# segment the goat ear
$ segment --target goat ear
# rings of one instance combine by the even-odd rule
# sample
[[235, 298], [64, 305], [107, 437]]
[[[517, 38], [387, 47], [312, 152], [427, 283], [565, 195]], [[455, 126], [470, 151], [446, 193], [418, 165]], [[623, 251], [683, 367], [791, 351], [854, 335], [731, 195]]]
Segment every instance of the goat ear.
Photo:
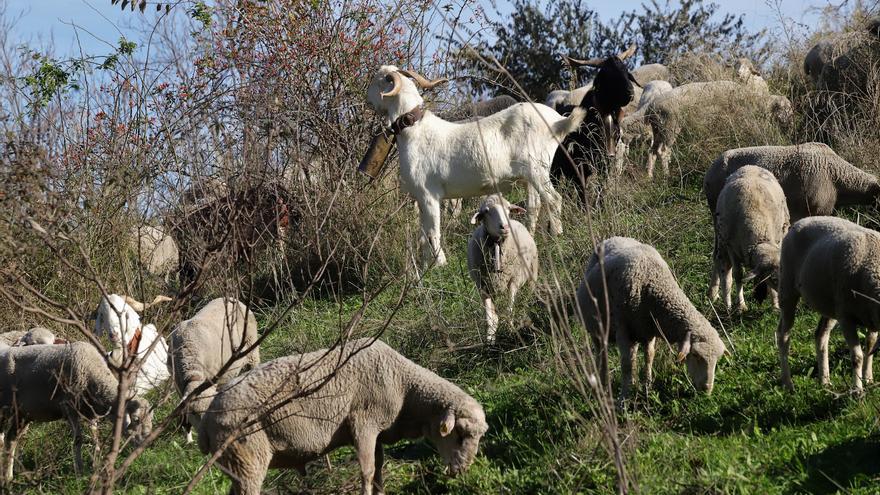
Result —
[[508, 207], [509, 212], [519, 214], [524, 214], [528, 211], [526, 209], [518, 205], [512, 204], [511, 203]]
[[484, 213], [481, 209], [473, 215], [470, 220], [470, 224], [474, 225], [481, 221]]
[[639, 83], [631, 72], [627, 71], [627, 78], [635, 85], [640, 88], [643, 86]]
[[452, 410], [447, 410], [445, 414], [440, 423], [439, 429], [441, 437], [445, 437], [450, 434], [453, 430], [455, 426], [455, 416]]

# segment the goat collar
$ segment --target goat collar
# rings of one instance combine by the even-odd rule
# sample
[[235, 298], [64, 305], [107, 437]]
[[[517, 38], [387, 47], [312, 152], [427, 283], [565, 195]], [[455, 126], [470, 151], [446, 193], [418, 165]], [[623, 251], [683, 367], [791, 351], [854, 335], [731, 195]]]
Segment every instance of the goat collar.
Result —
[[406, 128], [412, 126], [423, 118], [424, 114], [423, 109], [419, 106], [397, 118], [391, 125], [391, 130], [392, 134], [397, 135]]
[[127, 349], [129, 357], [136, 354], [139, 347], [140, 342], [142, 338], [142, 330], [139, 326], [135, 331], [133, 337], [128, 344]]

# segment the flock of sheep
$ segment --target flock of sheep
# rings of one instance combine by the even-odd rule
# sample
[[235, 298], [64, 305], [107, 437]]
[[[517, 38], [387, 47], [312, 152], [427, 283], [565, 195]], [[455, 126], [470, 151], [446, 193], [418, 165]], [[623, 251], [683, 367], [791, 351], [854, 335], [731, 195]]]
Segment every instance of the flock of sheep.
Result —
[[[428, 438], [455, 474], [468, 468], [488, 427], [482, 406], [457, 386], [414, 363], [377, 339], [352, 340], [327, 349], [260, 362], [257, 322], [251, 309], [233, 298], [212, 299], [191, 318], [175, 325], [167, 341], [152, 324], [142, 324], [141, 312], [171, 299], [161, 296], [146, 304], [113, 293], [101, 299], [95, 312], [95, 335], [109, 339], [113, 350], [104, 357], [90, 343], [62, 341], [45, 328], [0, 335], [0, 420], [2, 424], [4, 479], [12, 479], [16, 444], [31, 422], [67, 420], [73, 433], [76, 471], [82, 472], [82, 418], [92, 422], [113, 415], [120, 391], [128, 390], [121, 412], [124, 432], [137, 444], [152, 435], [152, 412], [144, 396], [170, 378], [184, 403], [185, 422], [196, 429], [200, 451], [218, 455], [217, 464], [232, 479], [232, 493], [258, 494], [268, 468], [295, 468], [304, 473], [306, 463], [344, 445], [354, 445], [362, 475], [362, 494], [382, 493], [383, 446], [405, 438]], [[750, 98], [785, 125], [793, 115], [787, 98], [773, 94], [747, 61], [740, 61], [737, 81], [695, 82], [672, 88], [666, 67], [653, 63], [630, 73], [622, 62], [634, 52], [632, 47], [617, 56], [568, 62], [599, 69], [589, 86], [570, 92], [552, 92], [546, 105], [506, 100], [464, 110], [452, 123], [423, 108], [422, 92], [443, 82], [392, 66], [381, 66], [369, 84], [366, 97], [395, 137], [400, 154], [401, 187], [416, 200], [421, 215], [423, 268], [446, 264], [440, 233], [440, 201], [486, 195], [470, 222], [476, 226], [467, 246], [467, 265], [485, 306], [488, 343], [493, 342], [499, 321], [492, 297], [506, 291], [512, 304], [518, 290], [538, 277], [539, 253], [532, 237], [545, 210], [551, 235], [562, 233], [560, 214], [563, 199], [552, 184], [565, 176], [581, 184], [607, 160], [622, 164], [633, 138], [650, 142], [649, 176], [657, 159], [666, 173], [670, 154], [687, 112], [714, 113], [712, 102], [721, 98]], [[745, 310], [744, 281], [753, 280], [758, 303], [769, 295], [780, 313], [777, 336], [783, 385], [792, 387], [787, 357], [795, 308], [800, 298], [822, 315], [816, 335], [819, 380], [828, 384], [828, 333], [838, 321], [851, 351], [855, 390], [872, 380], [871, 358], [861, 348], [856, 328], [868, 328], [867, 349], [875, 347], [880, 320], [880, 234], [829, 214], [844, 205], [876, 204], [880, 196], [879, 179], [848, 163], [822, 143], [732, 149], [721, 154], [706, 171], [704, 189], [716, 232], [709, 294], [733, 308], [732, 282], [736, 280], [736, 307]], [[696, 389], [712, 392], [716, 364], [727, 348], [716, 330], [687, 297], [664, 259], [653, 247], [631, 238], [612, 237], [597, 244], [575, 295], [581, 318], [598, 349], [612, 338], [619, 349], [622, 373], [620, 401], [630, 395], [639, 345], [645, 350], [645, 383], [649, 385], [658, 337], [674, 348]], [[121, 387], [109, 364], [136, 360], [141, 364], [134, 382]], [[528, 186], [527, 208], [509, 203], [502, 194], [518, 183]], [[527, 226], [511, 218], [511, 213], [528, 213]], [[607, 375], [608, 362], [599, 362], [602, 379]], [[818, 70], [808, 56], [809, 74]]]

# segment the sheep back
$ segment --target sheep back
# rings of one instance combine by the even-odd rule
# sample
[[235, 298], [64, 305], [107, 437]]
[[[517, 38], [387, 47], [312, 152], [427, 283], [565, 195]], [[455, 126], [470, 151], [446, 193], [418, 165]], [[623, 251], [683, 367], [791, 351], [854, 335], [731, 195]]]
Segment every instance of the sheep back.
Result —
[[246, 431], [247, 437], [229, 448], [227, 455], [249, 458], [269, 456], [274, 466], [298, 467], [338, 447], [353, 444], [352, 425], [373, 430], [382, 444], [392, 443], [404, 438], [422, 437], [432, 420], [448, 409], [454, 411], [457, 419], [469, 419], [486, 425], [482, 407], [460, 388], [412, 362], [381, 341], [370, 339], [359, 339], [335, 348], [279, 358], [265, 363], [220, 387], [200, 423], [198, 435], [200, 449], [205, 453], [212, 452], [230, 435], [239, 434], [248, 417], [259, 417]]
[[[188, 389], [214, 377], [232, 356], [234, 351], [252, 345], [257, 339], [257, 324], [254, 314], [242, 303], [234, 299], [218, 298], [211, 301], [191, 318], [178, 324], [171, 334], [169, 350], [168, 365], [179, 393], [183, 396]], [[259, 349], [254, 349], [248, 356], [232, 364], [217, 381], [221, 382], [237, 375], [245, 365], [259, 363]]]
[[710, 211], [715, 213], [718, 197], [728, 176], [745, 165], [753, 165], [769, 170], [776, 178], [785, 193], [790, 216], [793, 221], [812, 215], [830, 215], [840, 198], [839, 190], [844, 189], [852, 191], [868, 189], [878, 182], [875, 176], [866, 173], [844, 160], [825, 144], [811, 142], [792, 146], [765, 146], [741, 148], [725, 151], [711, 165], [704, 178], [704, 191]]
[[875, 302], [880, 296], [880, 233], [863, 227], [844, 219], [826, 216], [817, 216], [800, 220], [793, 225], [783, 240], [780, 267], [780, 298], [790, 298], [795, 290], [810, 307], [826, 317], [849, 322], [872, 329], [880, 328], [880, 307]]
[[65, 408], [71, 407], [86, 418], [95, 418], [109, 413], [116, 401], [118, 383], [105, 360], [94, 346], [85, 342], [75, 342], [64, 345], [37, 345], [9, 348], [0, 353], [0, 399], [0, 408], [7, 410], [16, 408], [21, 418], [31, 421], [44, 422], [64, 419]]

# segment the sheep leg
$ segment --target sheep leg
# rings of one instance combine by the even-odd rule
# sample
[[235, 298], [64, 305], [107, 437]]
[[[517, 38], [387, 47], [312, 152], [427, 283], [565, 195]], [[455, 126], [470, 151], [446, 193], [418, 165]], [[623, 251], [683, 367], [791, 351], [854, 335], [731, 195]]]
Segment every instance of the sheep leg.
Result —
[[822, 316], [815, 331], [815, 339], [817, 366], [817, 374], [821, 385], [826, 386], [830, 384], [829, 367], [828, 345], [830, 333], [836, 321], [832, 319]]
[[627, 337], [618, 332], [617, 337], [617, 341], [621, 362], [621, 387], [620, 402], [623, 403], [629, 396], [633, 383], [632, 371], [633, 363], [637, 360], [632, 356], [637, 351], [637, 347], [632, 345]]
[[[873, 383], [873, 370], [872, 372], [873, 354], [865, 357], [863, 365], [863, 377], [865, 384]], [[870, 352], [876, 344], [878, 336], [878, 332], [875, 330], [868, 330], [866, 337], [866, 344], [865, 349]]]
[[440, 230], [440, 205], [438, 197], [429, 196], [427, 192], [419, 203], [419, 209], [421, 221], [422, 234], [420, 238], [420, 247], [422, 251], [423, 261], [423, 268], [426, 269], [433, 265], [438, 267], [447, 265], [446, 256], [440, 244], [441, 239]]
[[661, 164], [664, 175], [668, 176], [669, 172], [671, 157], [671, 142], [669, 145], [665, 144], [661, 144], [662, 151], [660, 152], [660, 156]]
[[83, 442], [80, 422], [75, 412], [68, 411], [67, 414], [70, 427], [73, 435], [74, 455], [74, 464], [75, 474], [78, 476], [82, 475], [83, 471], [82, 448]]
[[736, 283], [737, 291], [737, 304], [739, 311], [746, 311], [748, 308], [745, 302], [744, 296], [743, 277], [743, 271], [742, 264], [737, 261], [733, 261], [733, 265], [732, 269], [733, 277]]
[[646, 394], [649, 390], [653, 380], [653, 365], [656, 349], [656, 337], [652, 337], [647, 342], [644, 349], [645, 358], [644, 371], [644, 385]]
[[649, 152], [646, 166], [647, 172], [647, 176], [649, 179], [653, 178], [655, 165], [657, 158], [659, 155], [662, 144], [660, 139], [655, 139], [653, 143]]
[[486, 317], [487, 327], [487, 335], [486, 340], [487, 344], [493, 344], [495, 341], [495, 336], [497, 329], [499, 320], [494, 303], [491, 297], [487, 295], [484, 295], [483, 299]]
[[360, 432], [360, 434], [356, 434], [355, 447], [362, 475], [362, 486], [361, 495], [372, 495], [374, 486], [374, 478], [376, 470], [376, 460], [375, 456], [377, 447], [377, 437], [375, 434]]
[[17, 444], [17, 435], [11, 434], [4, 446], [4, 459], [6, 463], [4, 473], [5, 481], [11, 482], [13, 478], [15, 455]]
[[854, 377], [853, 382], [854, 391], [860, 393], [863, 391], [862, 368], [864, 358], [859, 339], [856, 326], [851, 322], [845, 322], [841, 321], [841, 327], [847, 344], [850, 349]]
[[771, 297], [772, 305], [775, 310], [779, 310], [779, 300], [778, 293], [776, 289], [772, 287], [769, 287], [769, 292]]
[[712, 301], [717, 300], [719, 293], [719, 289], [723, 287], [723, 296], [728, 308], [730, 308], [730, 293], [729, 280], [731, 267], [726, 253], [719, 253], [717, 246], [713, 250], [713, 269], [710, 282], [709, 296]]
[[527, 188], [527, 223], [529, 232], [535, 235], [541, 209], [541, 198], [537, 189], [530, 183]]
[[375, 452], [375, 468], [373, 484], [376, 490], [376, 495], [384, 495], [384, 482], [382, 472], [384, 461], [384, 450], [382, 444], [377, 442]]
[[790, 331], [793, 325], [799, 295], [791, 289], [786, 288], [780, 295], [780, 318], [776, 333], [776, 340], [779, 353], [781, 370], [781, 382], [784, 387], [790, 391], [793, 391], [793, 386], [788, 358], [790, 349]]
[[733, 269], [729, 259], [725, 253], [719, 256], [721, 256], [723, 260], [723, 269], [720, 274], [721, 290], [723, 299], [728, 310], [732, 310], [732, 300], [731, 296], [733, 279], [732, 275]]

